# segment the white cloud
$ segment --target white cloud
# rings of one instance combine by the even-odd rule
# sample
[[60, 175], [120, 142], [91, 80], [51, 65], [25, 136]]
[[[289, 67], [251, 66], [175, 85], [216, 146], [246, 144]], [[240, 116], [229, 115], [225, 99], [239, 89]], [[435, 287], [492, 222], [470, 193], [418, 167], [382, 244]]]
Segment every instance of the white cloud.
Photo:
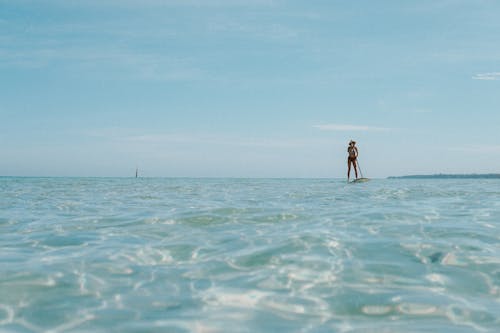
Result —
[[433, 111], [429, 109], [423, 108], [415, 108], [417, 109], [413, 109], [409, 110], [409, 112], [414, 113], [432, 113]]
[[25, 52], [21, 50], [5, 50], [0, 48], [0, 67], [42, 68], [54, 64], [60, 64], [65, 62], [78, 70], [88, 73], [100, 73], [102, 68], [120, 75], [127, 76], [138, 79], [161, 81], [181, 81], [206, 80], [208, 77], [204, 70], [199, 67], [192, 58], [171, 57], [162, 55], [158, 53], [135, 52], [130, 50], [114, 48], [86, 48], [78, 47], [70, 49], [59, 46], [48, 48], [35, 46], [32, 50]]
[[472, 79], [479, 80], [487, 80], [491, 81], [496, 80], [500, 80], [500, 72], [490, 72], [486, 73], [479, 73], [473, 76]]
[[[267, 6], [275, 6], [280, 0], [143, 0], [139, 1], [135, 0], [93, 0], [79, 1], [57, 0], [45, 0], [46, 5], [71, 7], [75, 8], [82, 7], [87, 8], [91, 7], [100, 8], [106, 7], [125, 8], [147, 8], [178, 7], [244, 7]], [[38, 3], [38, 0], [16, 0], [17, 3], [31, 5], [29, 4]]]
[[386, 131], [391, 130], [388, 128], [377, 127], [361, 125], [337, 124], [321, 124], [319, 125], [315, 125], [312, 127], [325, 131]]
[[500, 145], [465, 145], [467, 146], [457, 147], [452, 147], [448, 149], [451, 151], [469, 153], [488, 154], [493, 153], [497, 154], [500, 153]]
[[254, 137], [240, 138], [216, 135], [182, 134], [147, 134], [145, 135], [135, 135], [118, 138], [120, 140], [136, 144], [157, 145], [177, 145], [181, 144], [203, 146], [209, 145], [223, 147], [271, 148], [277, 148], [281, 149], [292, 148], [296, 148], [321, 145], [331, 144], [331, 142], [323, 140], [305, 140], [293, 138], [267, 138], [263, 137], [259, 138]]
[[113, 142], [126, 145], [149, 146], [153, 147], [162, 146], [198, 146], [203, 147], [208, 145], [222, 147], [270, 148], [274, 149], [301, 148], [313, 146], [323, 146], [332, 144], [331, 140], [315, 139], [290, 138], [282, 137], [278, 138], [274, 137], [237, 137], [218, 134], [184, 133], [147, 133], [138, 129], [116, 128], [104, 128], [102, 129], [94, 129], [81, 132], [85, 136], [99, 139], [108, 142]]

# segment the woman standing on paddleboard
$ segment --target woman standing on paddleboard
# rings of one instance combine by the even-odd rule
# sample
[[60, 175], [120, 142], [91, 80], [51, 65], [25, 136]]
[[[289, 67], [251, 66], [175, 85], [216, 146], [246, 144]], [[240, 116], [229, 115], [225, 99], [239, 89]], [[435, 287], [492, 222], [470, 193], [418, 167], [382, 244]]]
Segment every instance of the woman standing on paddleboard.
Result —
[[348, 182], [350, 178], [351, 164], [354, 168], [356, 179], [358, 178], [357, 165], [358, 150], [356, 146], [356, 142], [352, 140], [351, 140], [347, 149], [348, 155], [348, 161], [347, 159], [348, 167]]

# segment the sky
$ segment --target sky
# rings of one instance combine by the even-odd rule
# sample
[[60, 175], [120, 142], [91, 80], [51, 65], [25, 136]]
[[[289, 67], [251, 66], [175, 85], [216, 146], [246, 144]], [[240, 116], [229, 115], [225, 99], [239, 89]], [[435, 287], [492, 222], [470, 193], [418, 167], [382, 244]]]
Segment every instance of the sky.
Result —
[[347, 143], [352, 139], [357, 140], [360, 167], [365, 177], [437, 173], [500, 173], [500, 1], [494, 0], [364, 0], [351, 1], [329, 0], [302, 1], [270, 0], [0, 0], [0, 176], [134, 176], [136, 167], [144, 177], [346, 177]]

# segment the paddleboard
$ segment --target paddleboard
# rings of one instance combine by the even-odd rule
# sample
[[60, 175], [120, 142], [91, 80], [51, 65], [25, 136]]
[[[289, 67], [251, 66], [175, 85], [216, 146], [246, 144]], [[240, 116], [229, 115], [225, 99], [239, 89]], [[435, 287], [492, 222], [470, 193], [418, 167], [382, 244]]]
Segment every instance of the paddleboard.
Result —
[[358, 178], [354, 180], [349, 183], [362, 183], [367, 182], [371, 179], [367, 178]]

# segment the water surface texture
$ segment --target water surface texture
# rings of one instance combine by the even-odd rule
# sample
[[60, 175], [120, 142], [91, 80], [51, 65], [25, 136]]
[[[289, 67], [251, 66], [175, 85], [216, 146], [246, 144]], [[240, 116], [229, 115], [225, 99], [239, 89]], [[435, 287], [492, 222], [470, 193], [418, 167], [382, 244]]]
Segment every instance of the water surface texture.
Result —
[[500, 180], [376, 180], [361, 184], [348, 184], [340, 180], [282, 179], [186, 179], [0, 178], [0, 332], [430, 332], [500, 332]]

